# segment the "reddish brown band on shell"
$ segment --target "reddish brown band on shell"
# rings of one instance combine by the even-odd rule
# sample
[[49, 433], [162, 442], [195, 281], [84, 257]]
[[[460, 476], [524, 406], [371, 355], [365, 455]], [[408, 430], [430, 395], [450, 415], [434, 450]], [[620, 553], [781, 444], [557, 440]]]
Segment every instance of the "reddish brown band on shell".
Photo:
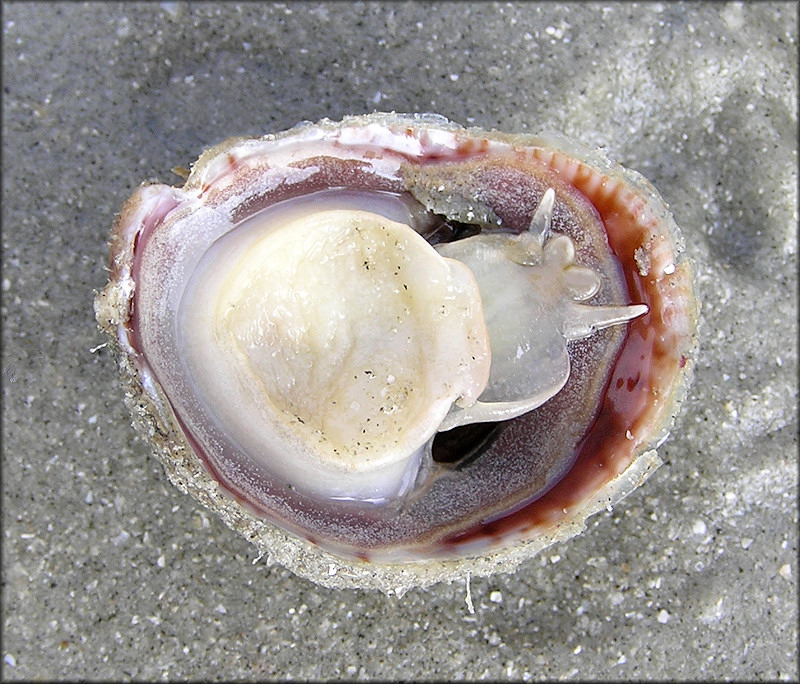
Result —
[[[622, 264], [632, 299], [648, 304], [650, 311], [645, 316], [630, 322], [627, 336], [614, 367], [598, 417], [579, 446], [575, 462], [565, 476], [546, 493], [526, 506], [498, 519], [476, 525], [446, 539], [446, 544], [464, 544], [480, 538], [501, 539], [512, 533], [528, 534], [537, 529], [549, 529], [569, 516], [573, 507], [580, 505], [588, 492], [596, 491], [623, 471], [647, 442], [655, 426], [664, 425], [671, 418], [669, 397], [673, 395], [687, 360], [694, 323], [691, 310], [677, 311], [669, 297], [681, 292], [688, 299], [691, 295], [691, 280], [687, 265], [675, 265], [675, 257], [668, 236], [661, 232], [658, 218], [644, 199], [617, 180], [608, 178], [585, 164], [560, 153], [534, 150], [532, 155], [555, 170], [584, 194], [599, 212], [607, 230], [609, 244]], [[664, 243], [664, 249], [650, 251], [656, 258], [648, 275], [640, 274], [634, 255], [637, 248], [654, 243]], [[675, 266], [674, 273], [663, 276], [671, 266]]]

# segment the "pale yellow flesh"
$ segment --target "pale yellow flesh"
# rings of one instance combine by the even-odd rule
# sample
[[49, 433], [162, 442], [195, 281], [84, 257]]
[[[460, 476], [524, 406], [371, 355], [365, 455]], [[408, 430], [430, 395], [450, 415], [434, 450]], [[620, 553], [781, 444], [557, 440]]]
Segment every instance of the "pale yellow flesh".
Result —
[[470, 406], [486, 387], [491, 359], [480, 296], [473, 274], [462, 263], [442, 257], [410, 227], [364, 211], [326, 210], [272, 226], [239, 245], [230, 245], [203, 268], [201, 280], [182, 307], [184, 334], [192, 374], [224, 425], [232, 428], [248, 451], [289, 477], [296, 471], [328, 494], [331, 487], [342, 496], [380, 495], [395, 491], [410, 477], [405, 462], [416, 462], [455, 401]]

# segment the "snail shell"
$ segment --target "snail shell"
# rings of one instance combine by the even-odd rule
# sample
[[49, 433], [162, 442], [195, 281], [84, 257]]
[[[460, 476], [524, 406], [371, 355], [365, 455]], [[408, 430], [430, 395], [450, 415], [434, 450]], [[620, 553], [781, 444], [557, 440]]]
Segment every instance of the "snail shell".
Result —
[[666, 437], [690, 376], [696, 307], [679, 233], [666, 206], [647, 180], [563, 139], [465, 129], [436, 115], [377, 114], [298, 126], [282, 134], [228, 140], [202, 154], [182, 188], [142, 185], [125, 204], [112, 232], [109, 283], [95, 300], [96, 318], [117, 352], [135, 425], [149, 440], [172, 480], [253, 542], [272, 561], [329, 586], [377, 587], [398, 594], [411, 586], [513, 568], [520, 560], [580, 531], [587, 516], [613, 503], [641, 483], [660, 462], [654, 450]]

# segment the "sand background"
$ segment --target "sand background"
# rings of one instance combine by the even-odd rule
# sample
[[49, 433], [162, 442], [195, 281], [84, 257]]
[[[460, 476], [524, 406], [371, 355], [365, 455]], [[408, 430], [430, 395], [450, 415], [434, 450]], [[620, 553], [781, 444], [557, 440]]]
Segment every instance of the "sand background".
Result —
[[[97, 4], [3, 3], [2, 313], [3, 371], [3, 679], [481, 679], [797, 678], [797, 3], [609, 3], [603, 4], [463, 3]], [[671, 439], [659, 450], [666, 464], [614, 510], [591, 519], [587, 533], [526, 563], [516, 573], [471, 581], [472, 614], [463, 582], [410, 591], [401, 600], [375, 592], [323, 589], [276, 566], [255, 562], [256, 550], [168, 483], [162, 469], [131, 429], [116, 371], [93, 320], [92, 297], [105, 284], [106, 241], [115, 213], [141, 180], [179, 183], [169, 169], [192, 162], [204, 149], [231, 135], [279, 131], [305, 120], [379, 111], [436, 111], [462, 124], [513, 131], [561, 130], [649, 177], [670, 205], [696, 267], [696, 288], [703, 303], [696, 380]]]

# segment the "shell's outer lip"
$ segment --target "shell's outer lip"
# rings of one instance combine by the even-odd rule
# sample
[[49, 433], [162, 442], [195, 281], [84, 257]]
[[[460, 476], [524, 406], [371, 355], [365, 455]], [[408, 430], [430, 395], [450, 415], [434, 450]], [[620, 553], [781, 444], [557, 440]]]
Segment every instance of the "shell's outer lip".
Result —
[[[578, 532], [587, 517], [625, 496], [659, 461], [650, 447], [664, 440], [687, 389], [696, 351], [695, 331], [698, 305], [693, 296], [690, 263], [678, 259], [684, 243], [669, 211], [652, 185], [637, 173], [614, 164], [601, 153], [580, 149], [576, 159], [563, 152], [564, 139], [543, 135], [514, 135], [463, 128], [435, 115], [379, 114], [303, 125], [282, 134], [226, 141], [201, 155], [183, 189], [154, 184], [140, 188], [124, 206], [112, 232], [110, 282], [94, 302], [99, 325], [116, 341], [132, 393], [127, 399], [139, 427], [164, 444], [159, 454], [172, 481], [184, 491], [190, 490], [200, 501], [215, 499], [218, 512], [231, 528], [251, 531], [249, 537], [265, 554], [298, 572], [330, 586], [376, 586], [392, 594], [410, 586], [513, 568], [521, 559]], [[134, 262], [138, 243], [170, 215], [214, 197], [217, 208], [233, 217], [233, 208], [242, 200], [241, 189], [226, 184], [227, 178], [244, 169], [257, 169], [264, 154], [282, 150], [291, 157], [293, 146], [312, 141], [326, 143], [325, 154], [348, 159], [351, 146], [368, 149], [377, 143], [389, 151], [361, 161], [377, 175], [391, 180], [407, 159], [471, 159], [489, 154], [535, 160], [547, 166], [590, 199], [608, 225], [611, 246], [625, 263], [629, 289], [634, 299], [651, 303], [651, 313], [632, 324], [629, 339], [676, 350], [663, 369], [663, 382], [654, 391], [656, 400], [622, 436], [620, 447], [628, 457], [609, 463], [610, 467], [587, 476], [567, 500], [562, 490], [571, 484], [565, 479], [546, 495], [562, 504], [537, 518], [514, 512], [486, 529], [467, 531], [453, 538], [449, 549], [440, 546], [422, 550], [445, 558], [439, 562], [413, 560], [400, 548], [368, 557], [370, 562], [342, 560], [348, 550], [327, 545], [338, 556], [317, 548], [302, 562], [296, 558], [305, 543], [248, 513], [246, 502], [225, 500], [218, 485], [189, 450], [167, 434], [174, 429], [157, 421], [177, 422], [142, 356], [135, 321], [136, 278]], [[458, 545], [458, 555], [476, 555], [470, 567], [446, 559]], [[647, 329], [654, 324], [662, 333], [655, 341]], [[626, 216], [613, 218], [618, 207], [628, 207]], [[374, 574], [374, 561], [383, 564], [379, 579]], [[644, 261], [633, 254], [639, 248], [646, 252]], [[582, 497], [587, 491], [592, 495], [588, 503]], [[653, 398], [640, 395], [639, 404]]]
[[396, 179], [399, 168], [404, 161], [442, 158], [461, 159], [498, 152], [504, 149], [509, 151], [509, 135], [498, 133], [475, 137], [470, 131], [454, 124], [437, 123], [443, 128], [421, 127], [418, 120], [398, 115], [373, 114], [363, 119], [351, 118], [338, 123], [326, 121], [293, 129], [282, 134], [265, 136], [256, 139], [232, 138], [205, 152], [194, 166], [184, 189], [188, 190], [198, 188], [203, 195], [229, 174], [232, 168], [257, 162], [267, 155], [283, 163], [291, 163], [293, 150], [302, 149], [302, 153], [295, 160], [306, 156], [305, 146], [312, 143], [329, 145], [325, 154], [350, 158], [355, 150], [381, 150], [381, 154], [368, 159], [375, 173], [388, 179]]
[[[529, 153], [555, 168], [564, 179], [579, 189], [598, 209], [606, 225], [611, 246], [624, 263], [629, 289], [635, 301], [647, 301], [651, 308], [650, 314], [630, 323], [628, 342], [620, 355], [616, 368], [634, 367], [640, 354], [657, 347], [676, 350], [677, 354], [665, 358], [663, 368], [655, 372], [661, 385], [635, 397], [639, 418], [626, 430], [609, 430], [617, 439], [619, 453], [630, 454], [629, 458], [600, 462], [592, 458], [593, 443], [587, 444], [569, 474], [536, 501], [543, 513], [531, 515], [525, 506], [489, 524], [478, 525], [449, 538], [454, 545], [484, 550], [508, 543], [511, 538], [526, 539], [534, 529], [545, 532], [598, 511], [586, 504], [588, 495], [611, 506], [631, 490], [617, 487], [637, 459], [665, 440], [690, 383], [697, 349], [695, 334], [699, 306], [694, 298], [690, 262], [677, 259], [683, 248], [682, 236], [668, 209], [652, 185], [639, 174], [614, 164], [598, 153], [589, 154], [591, 161], [600, 160], [601, 171], [560, 151], [536, 147]], [[645, 248], [649, 258], [645, 269], [637, 260], [636, 251]], [[607, 406], [598, 420], [613, 414], [613, 406]], [[662, 334], [655, 339], [649, 328], [658, 327]], [[612, 378], [608, 392], [613, 393], [616, 380]], [[632, 401], [619, 393], [618, 402]]]

